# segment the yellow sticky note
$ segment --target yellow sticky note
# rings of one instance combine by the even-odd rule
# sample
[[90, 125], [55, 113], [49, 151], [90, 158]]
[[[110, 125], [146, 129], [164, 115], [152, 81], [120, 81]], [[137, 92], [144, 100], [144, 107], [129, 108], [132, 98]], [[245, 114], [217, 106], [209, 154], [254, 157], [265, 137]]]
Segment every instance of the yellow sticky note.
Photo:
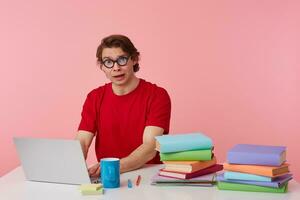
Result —
[[90, 190], [90, 191], [87, 190], [83, 191], [82, 189], [81, 194], [84, 195], [99, 195], [103, 194], [104, 191], [103, 188], [101, 188], [99, 189], [94, 191]]
[[80, 185], [79, 189], [82, 191], [96, 191], [102, 188], [102, 184], [83, 184], [81, 185]]
[[103, 194], [104, 191], [103, 188], [100, 188], [100, 189], [92, 191], [93, 190], [81, 190], [81, 194], [84, 195], [98, 195]]

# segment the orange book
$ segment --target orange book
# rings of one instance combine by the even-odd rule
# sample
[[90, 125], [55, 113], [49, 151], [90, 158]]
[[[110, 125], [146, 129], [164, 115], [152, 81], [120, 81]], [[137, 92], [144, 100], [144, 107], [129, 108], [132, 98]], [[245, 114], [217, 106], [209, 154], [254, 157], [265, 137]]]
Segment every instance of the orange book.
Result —
[[212, 159], [213, 160], [203, 161], [164, 161], [165, 166], [163, 170], [169, 171], [173, 171], [185, 173], [192, 173], [199, 170], [207, 168], [216, 164], [217, 162], [215, 155]]
[[248, 165], [232, 164], [224, 163], [223, 166], [224, 170], [239, 172], [265, 176], [271, 177], [275, 177], [283, 175], [288, 173], [289, 171], [289, 164], [285, 163], [280, 166], [271, 166], [253, 165]]

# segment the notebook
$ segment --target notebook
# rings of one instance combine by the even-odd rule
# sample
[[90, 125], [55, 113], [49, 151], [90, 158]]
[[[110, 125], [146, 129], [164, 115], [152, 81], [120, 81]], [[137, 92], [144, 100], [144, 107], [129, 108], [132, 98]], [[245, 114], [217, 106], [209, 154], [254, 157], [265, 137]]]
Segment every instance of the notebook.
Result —
[[215, 179], [216, 175], [215, 173], [211, 173], [206, 175], [197, 177], [190, 179], [184, 180], [173, 178], [168, 177], [160, 176], [157, 174], [154, 175], [151, 179], [151, 185], [164, 186], [213, 186], [213, 185], [216, 181]]

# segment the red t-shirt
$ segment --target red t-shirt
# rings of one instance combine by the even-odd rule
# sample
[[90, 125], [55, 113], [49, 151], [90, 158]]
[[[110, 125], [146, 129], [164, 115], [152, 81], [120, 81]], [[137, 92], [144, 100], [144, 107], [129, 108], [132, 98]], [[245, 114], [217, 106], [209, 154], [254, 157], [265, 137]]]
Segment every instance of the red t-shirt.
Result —
[[[166, 90], [142, 79], [140, 79], [139, 85], [131, 92], [125, 95], [119, 96], [113, 93], [112, 84], [110, 83], [93, 90], [88, 94], [81, 114], [82, 118], [78, 130], [84, 130], [96, 134], [95, 150], [98, 161], [102, 158], [107, 157], [113, 157], [122, 158], [126, 157], [142, 144], [144, 130], [146, 126], [156, 126], [164, 129], [164, 134], [168, 134], [169, 130], [171, 107], [171, 103], [170, 98]], [[158, 153], [157, 156], [147, 163], [160, 163]]]

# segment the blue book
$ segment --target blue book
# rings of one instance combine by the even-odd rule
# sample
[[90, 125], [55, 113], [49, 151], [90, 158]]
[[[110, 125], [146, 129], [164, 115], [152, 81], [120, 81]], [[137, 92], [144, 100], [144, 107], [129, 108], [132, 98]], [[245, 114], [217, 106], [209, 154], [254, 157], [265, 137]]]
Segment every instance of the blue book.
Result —
[[286, 160], [286, 147], [282, 146], [270, 146], [262, 145], [242, 144], [238, 144], [231, 148], [228, 152], [227, 157], [228, 163], [233, 164], [257, 165], [278, 166], [282, 165]]
[[238, 180], [243, 180], [252, 181], [256, 181], [271, 182], [272, 181], [272, 177], [262, 176], [253, 174], [245, 173], [235, 172], [231, 171], [227, 171], [224, 173], [224, 177], [225, 179]]
[[270, 182], [254, 181], [236, 180], [230, 180], [225, 178], [224, 175], [225, 174], [221, 174], [217, 175], [217, 181], [233, 183], [244, 184], [253, 185], [269, 187], [278, 188], [282, 187], [283, 185], [292, 179], [292, 174], [287, 174], [276, 178], [274, 181]]
[[167, 153], [185, 151], [193, 150], [212, 149], [213, 145], [211, 139], [205, 135], [201, 133], [187, 133], [185, 134], [166, 135], [160, 136], [156, 136], [156, 150], [160, 151], [162, 153]]

